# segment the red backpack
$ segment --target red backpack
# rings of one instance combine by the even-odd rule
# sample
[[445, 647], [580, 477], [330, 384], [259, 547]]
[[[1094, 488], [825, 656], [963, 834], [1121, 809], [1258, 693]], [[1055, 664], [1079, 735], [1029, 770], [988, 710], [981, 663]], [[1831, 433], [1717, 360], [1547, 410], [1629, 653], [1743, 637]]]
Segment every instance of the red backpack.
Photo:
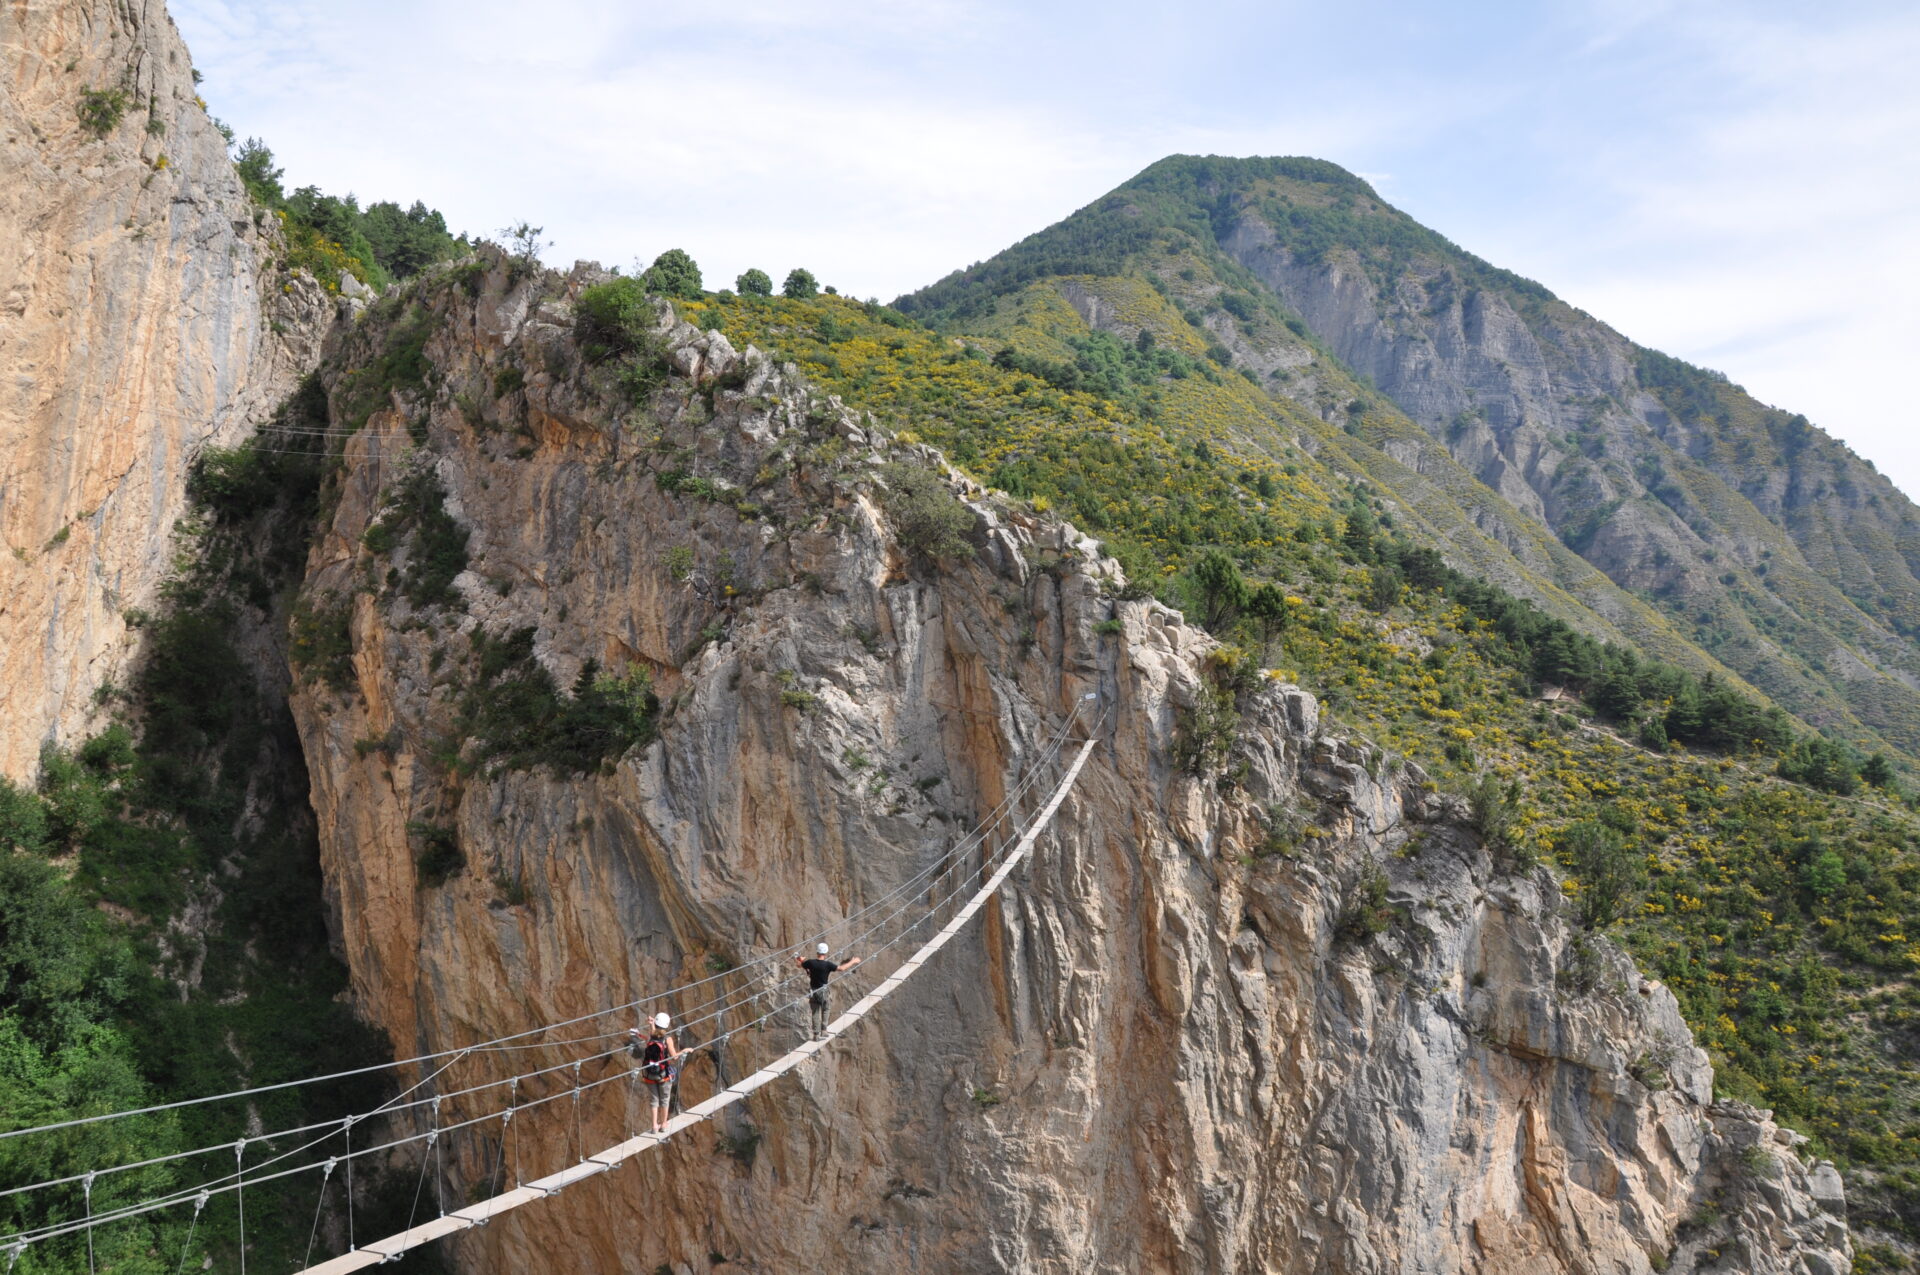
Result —
[[664, 1038], [650, 1038], [646, 1042], [643, 1054], [642, 1081], [649, 1084], [660, 1084], [671, 1080], [673, 1075]]

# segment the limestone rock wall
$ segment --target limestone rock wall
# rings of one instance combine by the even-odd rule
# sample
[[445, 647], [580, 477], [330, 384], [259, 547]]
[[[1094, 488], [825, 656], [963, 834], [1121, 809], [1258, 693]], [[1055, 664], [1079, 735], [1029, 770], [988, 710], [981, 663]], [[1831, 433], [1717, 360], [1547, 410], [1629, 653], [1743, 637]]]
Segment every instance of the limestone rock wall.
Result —
[[[0, 774], [30, 775], [44, 741], [69, 739], [86, 725], [95, 690], [116, 677], [129, 652], [126, 610], [150, 605], [169, 564], [171, 527], [180, 513], [190, 457], [206, 441], [232, 443], [267, 413], [314, 363], [334, 306], [311, 281], [269, 281], [278, 231], [251, 207], [196, 89], [188, 54], [160, 0], [17, 0], [0, 7], [0, 379], [0, 694]], [[103, 136], [85, 126], [79, 111], [89, 91], [95, 105]]]
[[1516, 509], [1538, 518], [1620, 587], [1654, 599], [1672, 614], [1691, 617], [1706, 609], [1729, 635], [1703, 644], [1709, 652], [1806, 721], [1857, 732], [1865, 726], [1909, 752], [1920, 743], [1920, 654], [1912, 640], [1920, 625], [1920, 509], [1869, 464], [1801, 419], [1795, 423], [1739, 394], [1726, 420], [1674, 411], [1648, 388], [1636, 365], [1641, 352], [1626, 337], [1567, 304], [1464, 282], [1458, 265], [1421, 257], [1389, 273], [1370, 268], [1346, 252], [1301, 259], [1257, 213], [1248, 212], [1220, 243], [1298, 313], [1345, 363], [1363, 373], [1464, 466]]
[[[1828, 1275], [1849, 1265], [1837, 1175], [1805, 1165], [1762, 1112], [1713, 1104], [1710, 1073], [1669, 996], [1604, 944], [1580, 952], [1550, 879], [1499, 873], [1454, 801], [1367, 745], [1322, 730], [1312, 697], [1276, 682], [1243, 689], [1233, 751], [1198, 775], [1174, 763], [1184, 712], [1205, 690], [1211, 639], [1157, 604], [1113, 599], [1114, 566], [1071, 529], [969, 493], [976, 558], [942, 567], [919, 560], [895, 539], [871, 462], [909, 453], [763, 357], [660, 313], [664, 383], [634, 409], [576, 351], [569, 300], [597, 274], [524, 277], [496, 257], [484, 274], [444, 275], [374, 310], [347, 352], [349, 365], [375, 356], [384, 330], [431, 322], [426, 385], [398, 392], [349, 445], [342, 487], [308, 565], [306, 614], [335, 617], [346, 642], [330, 681], [308, 666], [295, 698], [330, 889], [358, 1003], [403, 1052], [450, 1047], [625, 1001], [793, 943], [938, 861], [1072, 720], [1102, 741], [1050, 833], [980, 921], [830, 1053], [658, 1153], [455, 1241], [460, 1270], [976, 1272], [1164, 1271], [1614, 1273], [1719, 1269]], [[556, 686], [574, 686], [583, 666], [649, 669], [664, 704], [658, 741], [577, 775], [458, 756], [484, 644], [524, 628]], [[527, 1177], [626, 1135], [628, 1099], [589, 1098], [574, 1116], [563, 1076], [520, 1092], [560, 1099], [515, 1120], [511, 1147], [488, 1127], [446, 1141], [442, 1190], [465, 1199], [521, 1156]], [[431, 468], [469, 541], [454, 603], [416, 606], [401, 587], [423, 540], [366, 531], [420, 468]], [[797, 1040], [790, 1018], [694, 1064], [682, 1084], [691, 1103]], [[437, 884], [419, 870], [422, 828], [458, 845], [465, 866]]]

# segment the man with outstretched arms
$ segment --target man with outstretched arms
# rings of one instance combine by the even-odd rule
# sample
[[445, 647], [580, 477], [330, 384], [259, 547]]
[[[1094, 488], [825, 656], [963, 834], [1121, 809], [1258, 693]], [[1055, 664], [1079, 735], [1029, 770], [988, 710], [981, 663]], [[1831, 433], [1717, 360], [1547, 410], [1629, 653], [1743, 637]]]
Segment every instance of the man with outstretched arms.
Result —
[[863, 958], [855, 957], [839, 962], [828, 959], [830, 948], [826, 941], [817, 944], [817, 955], [810, 959], [796, 957], [796, 963], [808, 974], [810, 981], [809, 1005], [811, 1022], [811, 1039], [824, 1040], [829, 1019], [829, 1002], [828, 983], [833, 973], [851, 969], [860, 964]]

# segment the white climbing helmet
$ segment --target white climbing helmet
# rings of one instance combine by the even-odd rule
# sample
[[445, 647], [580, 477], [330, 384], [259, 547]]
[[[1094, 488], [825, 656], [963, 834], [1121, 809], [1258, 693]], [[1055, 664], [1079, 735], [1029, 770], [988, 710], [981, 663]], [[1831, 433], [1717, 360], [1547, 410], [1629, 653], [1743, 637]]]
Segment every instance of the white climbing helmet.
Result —
[[817, 952], [820, 956], [824, 956], [828, 954], [830, 950], [829, 944], [825, 942], [820, 942], [817, 946]]
[[653, 1021], [654, 1026], [663, 1030], [669, 1027], [671, 1021], [668, 1013], [664, 1011], [655, 1014]]

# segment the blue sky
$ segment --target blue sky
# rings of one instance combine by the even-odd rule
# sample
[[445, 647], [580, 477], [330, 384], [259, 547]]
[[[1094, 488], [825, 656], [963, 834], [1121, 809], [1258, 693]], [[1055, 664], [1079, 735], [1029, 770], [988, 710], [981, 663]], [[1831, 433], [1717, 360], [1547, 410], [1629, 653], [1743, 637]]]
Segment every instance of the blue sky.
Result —
[[1368, 176], [1388, 199], [1474, 252], [1535, 279], [1639, 341], [1725, 371], [1764, 400], [1807, 413], [1920, 496], [1920, 436], [1905, 379], [1920, 331], [1920, 5], [1892, 3], [1414, 3], [1001, 3], [982, 0], [745, 0], [725, 6], [581, 3], [173, 0], [213, 110], [241, 134], [266, 138], [295, 183], [440, 206], [456, 228], [484, 234], [523, 218], [545, 226], [555, 265], [583, 257], [624, 265], [684, 246], [718, 287], [752, 264], [779, 275], [802, 263], [850, 295], [890, 298], [1050, 224], [1167, 153], [1316, 154]]

